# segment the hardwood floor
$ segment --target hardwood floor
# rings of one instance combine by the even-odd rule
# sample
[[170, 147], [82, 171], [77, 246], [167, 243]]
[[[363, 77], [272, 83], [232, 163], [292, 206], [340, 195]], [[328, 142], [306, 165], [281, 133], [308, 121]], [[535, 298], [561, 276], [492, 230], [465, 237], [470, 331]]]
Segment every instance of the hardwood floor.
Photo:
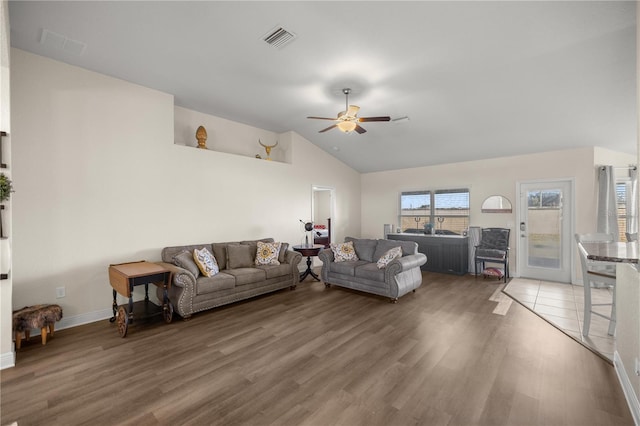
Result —
[[504, 284], [475, 278], [425, 273], [422, 287], [392, 304], [385, 299], [334, 287], [326, 290], [322, 282], [306, 281], [293, 291], [285, 290], [237, 304], [194, 315], [189, 322], [178, 318], [168, 325], [159, 320], [132, 325], [126, 338], [119, 338], [115, 325], [106, 321], [58, 331], [43, 348], [36, 335], [17, 354], [16, 367], [1, 371], [1, 424], [36, 425], [205, 425], [214, 424], [237, 425], [628, 425], [634, 424], [612, 366], [520, 305], [513, 303], [504, 315], [492, 313], [497, 303], [488, 299]]

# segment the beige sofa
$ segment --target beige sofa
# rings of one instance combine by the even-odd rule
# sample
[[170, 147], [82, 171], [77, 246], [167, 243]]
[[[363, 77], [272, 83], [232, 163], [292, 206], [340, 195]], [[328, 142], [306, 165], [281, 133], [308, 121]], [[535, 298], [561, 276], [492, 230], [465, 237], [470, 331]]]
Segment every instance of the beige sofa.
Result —
[[[257, 241], [273, 242], [272, 237], [258, 240], [165, 247], [162, 251], [162, 262], [158, 263], [170, 270], [172, 274], [169, 296], [176, 312], [185, 319], [195, 313], [285, 288], [294, 289], [299, 281], [298, 265], [302, 258], [301, 254], [288, 249], [288, 244], [283, 242], [278, 258], [280, 265], [255, 265]], [[194, 249], [202, 249], [205, 246], [216, 258], [220, 272], [212, 277], [203, 276], [195, 263], [191, 264], [188, 260]], [[158, 296], [161, 301], [161, 289], [158, 289]]]

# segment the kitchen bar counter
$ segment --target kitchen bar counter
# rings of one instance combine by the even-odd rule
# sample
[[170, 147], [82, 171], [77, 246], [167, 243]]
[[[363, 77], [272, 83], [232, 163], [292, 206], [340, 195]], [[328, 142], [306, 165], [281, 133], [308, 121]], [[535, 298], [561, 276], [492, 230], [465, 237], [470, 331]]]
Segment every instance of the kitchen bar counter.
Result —
[[468, 236], [440, 234], [432, 235], [406, 233], [391, 233], [385, 237], [390, 240], [413, 241], [418, 244], [418, 251], [427, 256], [427, 262], [420, 269], [427, 271], [463, 275], [467, 273], [468, 267]]
[[638, 244], [634, 243], [612, 242], [614, 243], [598, 242], [583, 242], [582, 244], [587, 252], [587, 258], [591, 260], [609, 262], [638, 264], [639, 258]]

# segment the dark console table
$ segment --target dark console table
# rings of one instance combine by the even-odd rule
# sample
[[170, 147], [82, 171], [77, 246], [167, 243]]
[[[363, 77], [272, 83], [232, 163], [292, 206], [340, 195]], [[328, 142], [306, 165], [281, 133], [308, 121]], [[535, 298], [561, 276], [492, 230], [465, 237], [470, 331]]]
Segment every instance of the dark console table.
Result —
[[387, 238], [391, 240], [410, 241], [415, 241], [418, 245], [418, 251], [427, 256], [427, 261], [420, 269], [427, 271], [463, 275], [468, 272], [469, 241], [467, 236], [453, 235], [431, 235], [409, 234], [401, 233], [399, 234], [388, 234]]

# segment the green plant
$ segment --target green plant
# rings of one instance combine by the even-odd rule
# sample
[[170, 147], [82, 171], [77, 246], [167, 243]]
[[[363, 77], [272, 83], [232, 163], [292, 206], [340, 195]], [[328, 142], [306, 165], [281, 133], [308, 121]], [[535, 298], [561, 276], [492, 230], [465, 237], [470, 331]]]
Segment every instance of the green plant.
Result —
[[10, 197], [11, 192], [14, 192], [11, 180], [4, 174], [0, 174], [0, 202], [8, 200]]

